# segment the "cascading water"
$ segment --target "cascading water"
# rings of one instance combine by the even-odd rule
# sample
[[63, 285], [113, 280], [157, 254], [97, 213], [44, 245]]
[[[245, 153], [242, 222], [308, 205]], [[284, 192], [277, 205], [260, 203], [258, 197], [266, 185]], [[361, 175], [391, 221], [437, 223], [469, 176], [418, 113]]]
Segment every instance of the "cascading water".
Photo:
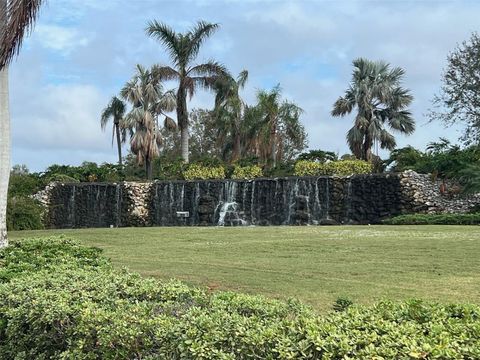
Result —
[[159, 181], [149, 184], [58, 184], [51, 193], [47, 226], [60, 228], [126, 226], [151, 226], [208, 225], [227, 226], [250, 225], [291, 225], [353, 223], [373, 223], [392, 214], [399, 214], [402, 210], [402, 199], [399, 194], [400, 180], [394, 176], [386, 177], [367, 175], [348, 178], [325, 177], [283, 178], [247, 180], [178, 181]]
[[246, 221], [240, 217], [239, 212], [239, 205], [240, 205], [237, 201], [238, 183], [235, 181], [228, 181], [224, 183], [224, 190], [225, 194], [223, 202], [218, 203], [220, 207], [219, 214], [218, 226], [225, 226], [227, 219], [228, 225], [247, 225]]

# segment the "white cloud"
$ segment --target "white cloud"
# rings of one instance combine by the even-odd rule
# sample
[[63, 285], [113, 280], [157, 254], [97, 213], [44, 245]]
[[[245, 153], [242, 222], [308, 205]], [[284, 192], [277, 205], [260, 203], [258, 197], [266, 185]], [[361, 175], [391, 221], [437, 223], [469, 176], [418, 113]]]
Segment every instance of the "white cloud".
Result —
[[44, 47], [58, 52], [63, 55], [67, 55], [79, 47], [86, 47], [90, 41], [89, 37], [79, 31], [78, 29], [65, 27], [64, 26], [41, 24], [36, 28], [35, 39]]
[[[110, 147], [110, 134], [101, 134], [98, 122], [99, 111], [132, 75], [135, 64], [169, 63], [168, 55], [160, 44], [145, 35], [144, 30], [147, 21], [155, 18], [168, 24], [180, 31], [187, 29], [199, 19], [221, 23], [221, 28], [206, 44], [197, 60], [212, 58], [223, 63], [235, 74], [244, 69], [249, 70], [249, 82], [244, 92], [246, 100], [253, 103], [256, 89], [281, 83], [285, 96], [305, 109], [304, 122], [310, 137], [310, 147], [346, 152], [345, 132], [351, 125], [352, 118], [334, 119], [330, 116], [331, 104], [347, 87], [351, 74], [351, 61], [359, 55], [374, 60], [383, 59], [406, 70], [405, 86], [411, 89], [415, 98], [412, 109], [418, 125], [414, 136], [397, 138], [399, 146], [410, 144], [421, 148], [443, 135], [455, 140], [458, 136], [457, 129], [445, 129], [439, 123], [425, 124], [424, 114], [430, 106], [430, 100], [439, 87], [441, 74], [447, 54], [460, 42], [468, 38], [471, 32], [479, 29], [477, 16], [480, 3], [468, 1], [239, 1], [199, 0], [170, 2], [153, 0], [131, 1], [112, 0], [80, 2], [73, 0], [50, 0], [43, 9], [36, 30], [23, 49], [18, 63], [12, 66], [12, 113], [14, 136], [14, 160], [16, 151], [35, 162], [42, 148], [42, 164], [52, 162], [78, 163], [82, 155], [85, 160], [115, 161], [114, 152]], [[212, 106], [212, 95], [202, 92], [190, 103], [189, 107]]]

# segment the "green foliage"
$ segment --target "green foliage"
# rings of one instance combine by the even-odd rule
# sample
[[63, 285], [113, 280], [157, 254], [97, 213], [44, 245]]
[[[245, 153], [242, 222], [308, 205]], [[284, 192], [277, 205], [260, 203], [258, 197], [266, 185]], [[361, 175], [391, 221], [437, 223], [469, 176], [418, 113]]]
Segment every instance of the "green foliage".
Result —
[[198, 179], [202, 180], [215, 179], [225, 179], [225, 169], [223, 166], [213, 167], [209, 167], [196, 163], [189, 165], [187, 169], [183, 171], [183, 176], [185, 180], [194, 180]]
[[241, 166], [235, 165], [234, 168], [232, 175], [232, 179], [251, 179], [261, 177], [263, 176], [263, 173], [262, 168], [257, 165], [247, 166]]
[[73, 177], [63, 174], [54, 174], [49, 177], [48, 176], [48, 181], [51, 182], [71, 183], [78, 183], [81, 181]]
[[333, 305], [333, 310], [339, 312], [347, 310], [349, 307], [353, 305], [353, 301], [350, 299], [346, 297], [340, 297], [339, 296]]
[[323, 167], [323, 163], [316, 162], [314, 161], [304, 160], [296, 161], [294, 173], [297, 176], [317, 176], [322, 174]]
[[78, 243], [62, 236], [55, 237], [26, 239], [21, 241], [11, 241], [9, 246], [0, 251], [0, 283], [9, 281], [10, 279], [25, 275], [29, 276], [33, 272], [43, 270], [49, 270], [53, 271], [59, 266], [72, 268], [81, 267], [101, 267], [110, 266], [108, 260], [101, 256], [101, 250], [97, 248], [82, 246]]
[[361, 160], [345, 160], [333, 161], [325, 163], [320, 163], [312, 161], [300, 160], [295, 165], [295, 176], [318, 176], [325, 175], [334, 176], [332, 175], [341, 176], [348, 176], [356, 174], [367, 174], [373, 172], [372, 164]]
[[8, 198], [7, 207], [7, 230], [36, 230], [44, 228], [42, 218], [43, 208], [37, 201], [27, 196], [14, 196]]
[[99, 261], [98, 250], [88, 250], [65, 239], [50, 238], [46, 240], [25, 240], [0, 251], [0, 269], [24, 267], [6, 280], [0, 280], [0, 359], [194, 359], [381, 359], [475, 359], [480, 357], [480, 307], [473, 305], [442, 305], [413, 300], [402, 303], [382, 302], [370, 307], [348, 305], [343, 311], [320, 316], [296, 301], [283, 302], [256, 296], [224, 292], [210, 293], [173, 281], [163, 283], [124, 271], [117, 271], [106, 262]]
[[470, 146], [465, 148], [461, 148], [457, 145], [453, 145], [446, 139], [440, 138], [439, 142], [433, 142], [428, 145], [425, 153], [410, 146], [392, 151], [389, 158], [386, 163], [394, 171], [413, 170], [420, 173], [432, 173], [442, 178], [449, 178], [462, 180], [465, 169], [471, 166], [480, 166], [480, 147], [476, 146]]
[[60, 165], [53, 165], [48, 168], [42, 176], [47, 182], [52, 181], [75, 182], [73, 181], [88, 182], [114, 182], [124, 180], [124, 173], [122, 167], [118, 165], [106, 163], [99, 165], [93, 162], [83, 162], [80, 166]]
[[468, 213], [464, 214], [410, 214], [397, 216], [383, 221], [384, 224], [393, 225], [480, 225], [480, 213]]
[[338, 157], [336, 153], [328, 151], [318, 150], [310, 150], [309, 152], [305, 152], [300, 154], [297, 159], [298, 160], [316, 161], [317, 162], [324, 163], [328, 161], [337, 161]]
[[459, 124], [463, 125], [463, 133], [460, 139], [466, 144], [480, 144], [480, 123], [479, 118], [480, 90], [477, 75], [480, 71], [480, 35], [474, 31], [469, 40], [463, 42], [456, 47], [447, 57], [447, 66], [442, 75], [442, 86], [439, 94], [435, 96], [433, 100], [434, 108], [430, 111], [429, 115], [430, 121], [442, 121], [445, 125]]

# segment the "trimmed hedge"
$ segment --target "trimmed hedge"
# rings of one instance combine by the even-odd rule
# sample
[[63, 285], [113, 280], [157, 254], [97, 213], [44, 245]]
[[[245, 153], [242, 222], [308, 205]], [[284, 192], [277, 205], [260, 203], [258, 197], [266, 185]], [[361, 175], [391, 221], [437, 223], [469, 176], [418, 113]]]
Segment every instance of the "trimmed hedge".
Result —
[[346, 160], [332, 161], [324, 163], [321, 163], [313, 161], [302, 160], [295, 163], [295, 176], [318, 176], [325, 175], [334, 176], [332, 175], [341, 176], [348, 176], [358, 174], [366, 174], [371, 173], [373, 169], [372, 164], [361, 160]]
[[389, 219], [384, 220], [383, 223], [389, 225], [480, 225], [480, 213], [468, 213], [466, 214], [410, 214], [397, 216]]
[[263, 172], [261, 167], [257, 165], [245, 166], [240, 166], [236, 165], [234, 168], [231, 178], [234, 179], [252, 179], [256, 178], [261, 177], [263, 176]]
[[225, 168], [222, 166], [214, 167], [204, 166], [200, 164], [190, 164], [187, 169], [183, 171], [183, 176], [185, 180], [197, 180], [220, 179], [225, 179]]
[[0, 268], [8, 268], [11, 276], [5, 277], [0, 282], [0, 359], [313, 359], [480, 359], [480, 307], [473, 305], [438, 305], [414, 300], [402, 303], [383, 302], [369, 307], [342, 304], [341, 310], [319, 317], [309, 308], [295, 301], [284, 302], [230, 292], [207, 293], [203, 290], [187, 286], [177, 281], [161, 282], [124, 271], [117, 271], [93, 249], [84, 248], [66, 239], [23, 240], [0, 252]]

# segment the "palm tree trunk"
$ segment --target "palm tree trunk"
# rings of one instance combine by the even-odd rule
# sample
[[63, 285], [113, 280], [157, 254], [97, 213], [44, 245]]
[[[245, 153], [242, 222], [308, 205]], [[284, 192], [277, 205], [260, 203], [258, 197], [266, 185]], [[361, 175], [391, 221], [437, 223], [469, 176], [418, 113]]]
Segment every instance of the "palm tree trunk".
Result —
[[145, 160], [145, 165], [146, 175], [148, 180], [152, 180], [153, 174], [152, 167], [152, 163], [150, 159], [148, 158], [146, 159]]
[[182, 87], [182, 84], [180, 83], [178, 92], [177, 93], [177, 120], [180, 128], [181, 134], [181, 156], [185, 163], [189, 163], [189, 137], [187, 105], [186, 100], [186, 95], [185, 91]]
[[272, 155], [271, 153], [272, 159], [272, 167], [275, 168], [276, 166], [277, 139], [276, 138], [276, 124], [274, 123], [272, 123], [270, 138], [270, 141], [272, 141]]
[[371, 152], [372, 146], [372, 140], [369, 134], [366, 134], [365, 137], [363, 148], [363, 160], [370, 162], [372, 157], [372, 150]]
[[232, 152], [232, 156], [231, 161], [233, 162], [237, 161], [240, 157], [241, 147], [241, 138], [239, 133], [237, 132], [234, 136], [234, 142]]
[[119, 161], [118, 161], [120, 166], [122, 166], [122, 161], [121, 144], [120, 131], [118, 122], [116, 123], [115, 124], [115, 128], [117, 141], [117, 145]]
[[7, 200], [10, 171], [10, 128], [9, 105], [8, 80], [8, 68], [4, 67], [0, 72], [0, 248], [4, 247], [8, 245], [6, 222], [6, 218]]

